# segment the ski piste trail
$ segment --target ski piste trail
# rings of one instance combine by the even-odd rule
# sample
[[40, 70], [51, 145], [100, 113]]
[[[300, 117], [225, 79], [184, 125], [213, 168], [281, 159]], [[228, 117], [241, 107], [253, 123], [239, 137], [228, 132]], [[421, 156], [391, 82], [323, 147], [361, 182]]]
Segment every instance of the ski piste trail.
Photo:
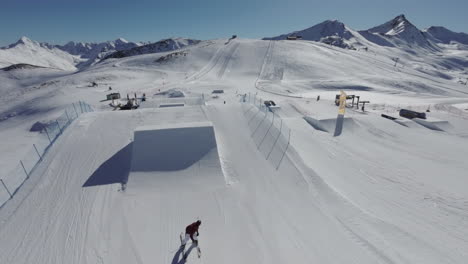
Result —
[[[226, 40], [216, 40], [189, 48], [187, 61], [159, 66], [152, 63], [159, 55], [144, 55], [105, 63], [87, 71], [58, 79], [67, 93], [93, 104], [97, 111], [81, 115], [58, 139], [35, 172], [13, 199], [0, 210], [0, 263], [182, 263], [177, 251], [180, 246], [179, 233], [198, 217], [202, 220], [200, 244], [204, 253], [199, 260], [195, 250], [188, 255], [187, 263], [465, 263], [468, 250], [468, 197], [464, 172], [468, 168], [463, 159], [467, 155], [466, 119], [445, 111], [432, 110], [431, 115], [450, 122], [454, 127], [443, 132], [430, 130], [416, 123], [407, 128], [379, 116], [400, 105], [412, 104], [422, 111], [430, 104], [467, 103], [463, 88], [408, 68], [395, 71], [392, 64], [384, 62], [385, 49], [381, 59], [320, 44], [235, 39], [226, 44]], [[94, 186], [84, 186], [99, 170], [129, 161], [134, 129], [149, 124], [174, 124], [206, 121], [213, 123], [222, 173], [215, 182], [201, 174], [179, 185], [171, 181], [172, 173], [160, 173], [149, 186], [134, 184], [131, 178], [125, 191], [111, 173]], [[177, 107], [172, 109], [146, 108], [133, 111], [112, 111], [97, 99], [105, 95], [102, 90], [80, 89], [90, 76], [103, 76], [112, 88], [123, 93], [146, 92], [150, 101], [160, 99], [155, 93], [175, 88], [191, 96], [205, 94], [206, 105]], [[335, 93], [350, 83], [363, 86], [377, 85], [373, 91], [359, 90], [351, 91], [378, 103], [366, 113], [346, 109], [346, 115], [353, 121], [345, 124], [340, 138], [314, 129], [302, 118], [309, 115], [324, 120], [336, 118], [337, 109], [333, 102]], [[238, 102], [244, 93], [251, 97], [274, 100], [281, 106], [274, 119], [292, 132], [288, 149], [275, 123], [267, 123], [272, 118], [250, 104]], [[422, 96], [387, 85], [388, 79], [397, 79], [404, 83], [424, 82], [436, 95], [425, 92]], [[216, 88], [225, 90], [220, 99], [211, 99], [208, 95]], [[71, 99], [59, 94], [48, 99], [60, 100], [60, 105], [64, 105]], [[284, 148], [286, 152], [277, 171], [274, 163]], [[307, 85], [334, 88], [330, 91], [305, 89]], [[168, 83], [166, 87], [154, 86], [163, 79]], [[276, 69], [283, 69], [282, 78], [276, 78]], [[380, 101], [393, 101], [387, 110]], [[202, 187], [192, 187], [191, 181], [204, 183]], [[270, 150], [276, 158], [265, 159]], [[322, 100], [315, 102], [316, 94], [321, 94]]]

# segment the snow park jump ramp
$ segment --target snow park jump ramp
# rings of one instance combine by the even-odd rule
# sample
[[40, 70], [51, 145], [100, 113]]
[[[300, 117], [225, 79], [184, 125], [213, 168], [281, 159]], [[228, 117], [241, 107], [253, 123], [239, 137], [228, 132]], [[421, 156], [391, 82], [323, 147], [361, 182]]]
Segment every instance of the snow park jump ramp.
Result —
[[128, 188], [155, 188], [161, 190], [176, 186], [180, 189], [188, 188], [197, 189], [224, 185], [224, 179], [219, 158], [213, 124], [210, 122], [188, 122], [175, 124], [137, 127], [134, 132], [134, 138], [130, 173], [129, 175]]
[[[330, 133], [334, 131], [336, 124], [336, 117], [332, 117], [319, 119], [314, 118], [310, 116], [303, 116], [304, 120], [311, 126], [315, 129], [321, 131]], [[343, 131], [351, 130], [351, 131], [355, 129], [357, 125], [351, 117], [345, 117], [344, 120]]]

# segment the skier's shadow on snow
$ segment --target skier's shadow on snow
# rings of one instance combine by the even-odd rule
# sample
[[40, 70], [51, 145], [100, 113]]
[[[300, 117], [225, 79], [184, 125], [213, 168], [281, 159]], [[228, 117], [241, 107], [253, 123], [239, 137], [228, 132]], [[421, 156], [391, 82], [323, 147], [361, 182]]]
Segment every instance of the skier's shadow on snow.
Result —
[[[183, 258], [184, 253], [183, 255], [184, 248], [181, 247], [175, 254], [172, 260], [171, 264], [182, 264], [186, 263], [186, 259]], [[185, 255], [188, 257], [193, 249], [196, 247], [193, 243], [186, 252]]]
[[87, 180], [82, 187], [89, 187], [93, 186], [106, 185], [116, 183], [127, 183], [130, 170], [131, 160], [131, 154], [133, 142], [132, 142], [120, 150], [110, 158], [103, 163]]

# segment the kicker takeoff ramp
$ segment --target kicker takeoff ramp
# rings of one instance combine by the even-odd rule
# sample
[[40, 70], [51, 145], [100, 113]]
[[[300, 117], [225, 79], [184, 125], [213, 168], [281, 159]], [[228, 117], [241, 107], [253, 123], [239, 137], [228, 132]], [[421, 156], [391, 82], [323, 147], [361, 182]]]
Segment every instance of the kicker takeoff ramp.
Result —
[[162, 191], [169, 187], [178, 189], [183, 188], [195, 188], [197, 189], [206, 187], [219, 186], [224, 184], [224, 179], [219, 159], [214, 129], [211, 122], [198, 122], [194, 123], [184, 123], [154, 126], [146, 126], [135, 128], [131, 165], [131, 169], [128, 184], [128, 188], [156, 188]]

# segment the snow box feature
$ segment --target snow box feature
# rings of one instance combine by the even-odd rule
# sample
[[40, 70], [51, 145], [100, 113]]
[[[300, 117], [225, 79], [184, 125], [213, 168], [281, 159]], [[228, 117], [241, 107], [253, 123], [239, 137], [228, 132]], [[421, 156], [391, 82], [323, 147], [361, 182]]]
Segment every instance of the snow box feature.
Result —
[[135, 129], [131, 165], [128, 184], [128, 189], [139, 188], [150, 189], [160, 191], [189, 189], [190, 190], [203, 190], [215, 187], [224, 186], [225, 182], [217, 147], [214, 128], [211, 122], [200, 122], [172, 124], [139, 127]]

